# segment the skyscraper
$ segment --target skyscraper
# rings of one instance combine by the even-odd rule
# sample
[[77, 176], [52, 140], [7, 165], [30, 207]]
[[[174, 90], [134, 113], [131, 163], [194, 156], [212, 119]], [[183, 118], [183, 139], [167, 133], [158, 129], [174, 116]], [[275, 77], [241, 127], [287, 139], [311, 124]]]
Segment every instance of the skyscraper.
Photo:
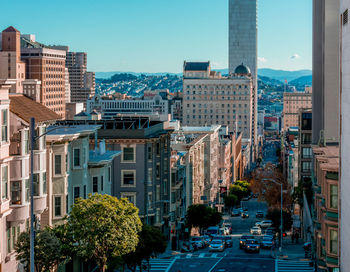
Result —
[[253, 81], [253, 99], [252, 122], [252, 136], [253, 140], [252, 147], [256, 146], [257, 140], [257, 0], [229, 0], [229, 72], [234, 73], [236, 67], [243, 63], [245, 65], [250, 69]]

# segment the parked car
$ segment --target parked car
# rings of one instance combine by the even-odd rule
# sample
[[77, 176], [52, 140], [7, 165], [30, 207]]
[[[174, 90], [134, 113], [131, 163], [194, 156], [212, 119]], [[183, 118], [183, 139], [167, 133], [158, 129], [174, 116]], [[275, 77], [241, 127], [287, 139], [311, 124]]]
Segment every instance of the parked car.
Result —
[[240, 249], [244, 249], [246, 244], [246, 241], [249, 239], [254, 239], [254, 236], [248, 235], [242, 235], [240, 239], [239, 246]]
[[241, 211], [238, 209], [233, 209], [231, 213], [231, 216], [240, 216], [241, 215]]
[[263, 236], [263, 238], [261, 242], [261, 248], [270, 248], [272, 247], [274, 243], [274, 239], [273, 236], [268, 235], [264, 235], [266, 236]]
[[209, 250], [210, 252], [217, 251], [223, 252], [225, 248], [225, 245], [223, 240], [219, 239], [214, 239], [216, 240], [212, 240], [209, 246]]
[[260, 245], [258, 241], [254, 239], [249, 239], [246, 241], [245, 252], [249, 253], [247, 252], [254, 252], [259, 253], [260, 251]]
[[264, 213], [261, 211], [257, 211], [256, 214], [256, 218], [264, 218]]
[[198, 248], [203, 248], [205, 247], [205, 243], [202, 238], [203, 237], [196, 236], [195, 237], [191, 237], [190, 242], [192, 245], [196, 245], [194, 246]]
[[244, 218], [249, 218], [249, 214], [247, 212], [243, 212], [242, 214], [241, 212], [241, 217]]
[[258, 226], [262, 228], [267, 228], [269, 227], [274, 223], [270, 220], [266, 220], [256, 223], [256, 226]]
[[261, 228], [257, 226], [255, 226], [251, 228], [250, 233], [253, 235], [261, 235], [262, 233]]

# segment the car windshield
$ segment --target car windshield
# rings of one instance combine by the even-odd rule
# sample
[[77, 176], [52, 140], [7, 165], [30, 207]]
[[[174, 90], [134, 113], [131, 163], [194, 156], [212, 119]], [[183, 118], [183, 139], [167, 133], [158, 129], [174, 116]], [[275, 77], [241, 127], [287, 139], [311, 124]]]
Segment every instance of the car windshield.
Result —
[[247, 240], [247, 242], [245, 243], [250, 244], [255, 244], [257, 242], [254, 240]]
[[254, 227], [251, 229], [257, 230], [260, 228], [258, 227]]
[[220, 240], [214, 240], [213, 239], [212, 244], [222, 244], [222, 241]]
[[200, 241], [202, 239], [198, 237], [193, 237], [192, 240], [195, 241]]

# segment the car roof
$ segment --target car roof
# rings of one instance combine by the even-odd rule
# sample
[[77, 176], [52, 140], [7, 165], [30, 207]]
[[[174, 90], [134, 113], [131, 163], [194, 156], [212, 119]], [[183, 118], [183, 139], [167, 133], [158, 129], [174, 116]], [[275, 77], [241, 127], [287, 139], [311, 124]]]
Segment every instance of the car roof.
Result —
[[211, 241], [212, 243], [215, 242], [222, 242], [220, 243], [224, 242], [220, 239], [216, 239]]

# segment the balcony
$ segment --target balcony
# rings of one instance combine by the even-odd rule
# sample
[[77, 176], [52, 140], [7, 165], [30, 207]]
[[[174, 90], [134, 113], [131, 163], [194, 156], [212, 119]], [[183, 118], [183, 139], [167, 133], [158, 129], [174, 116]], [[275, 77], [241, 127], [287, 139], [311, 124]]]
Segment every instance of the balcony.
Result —
[[22, 223], [26, 222], [24, 221], [30, 217], [29, 210], [30, 205], [28, 204], [29, 205], [17, 206], [11, 206], [12, 210], [13, 209], [11, 214], [8, 216], [7, 217], [7, 221], [11, 222]]
[[338, 257], [331, 256], [327, 254], [326, 257], [326, 263], [329, 264], [336, 265], [337, 267], [338, 263]]
[[38, 196], [34, 197], [34, 213], [36, 214], [40, 214], [45, 210], [47, 206], [47, 202], [46, 201], [47, 195], [43, 195], [45, 196]]

